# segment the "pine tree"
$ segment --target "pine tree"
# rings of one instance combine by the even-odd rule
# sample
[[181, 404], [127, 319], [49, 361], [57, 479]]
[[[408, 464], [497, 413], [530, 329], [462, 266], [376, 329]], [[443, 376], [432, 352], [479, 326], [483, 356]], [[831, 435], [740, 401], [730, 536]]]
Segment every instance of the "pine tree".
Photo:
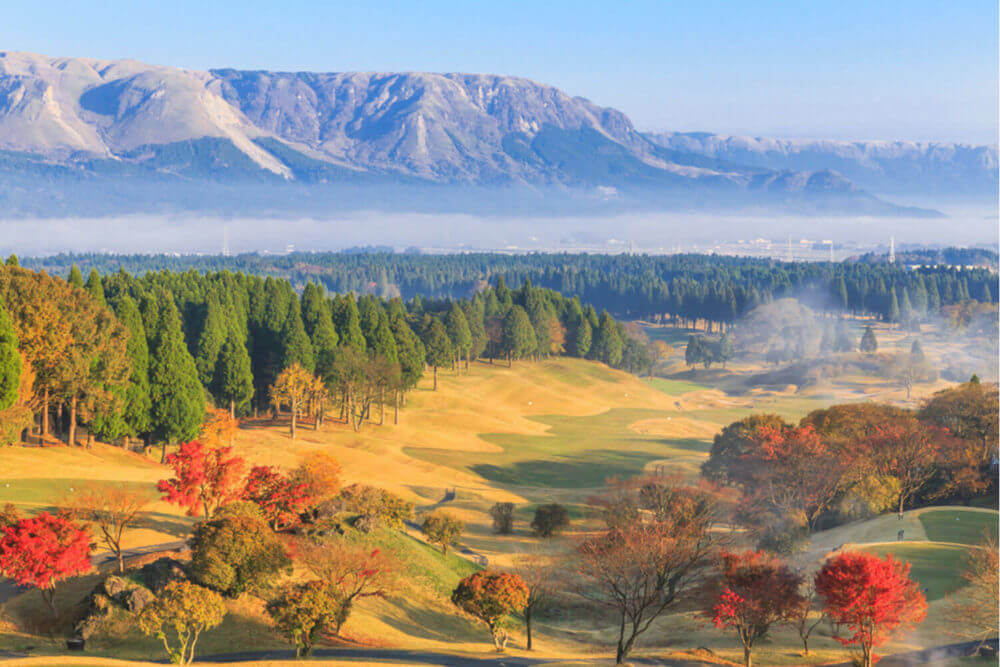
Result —
[[245, 412], [254, 394], [254, 386], [249, 354], [236, 325], [232, 324], [229, 328], [216, 365], [215, 374], [212, 385], [216, 396], [222, 403], [229, 406], [230, 414], [233, 418]]
[[211, 387], [215, 375], [219, 354], [225, 341], [227, 332], [223, 310], [215, 294], [210, 294], [206, 301], [206, 310], [201, 333], [196, 347], [195, 358], [199, 379], [203, 386]]
[[339, 338], [339, 345], [351, 347], [362, 353], [366, 351], [366, 342], [360, 326], [360, 315], [353, 294], [338, 296], [334, 303], [333, 316]]
[[6, 260], [6, 266], [12, 267], [16, 267], [20, 266], [19, 261], [17, 255], [12, 253]]
[[878, 348], [878, 343], [872, 328], [869, 324], [865, 329], [859, 345], [859, 349], [862, 353], [869, 354], [874, 354]]
[[717, 357], [717, 361], [722, 364], [722, 367], [725, 368], [728, 361], [732, 359], [735, 354], [735, 350], [728, 333], [724, 333], [721, 337], [718, 346]]
[[586, 358], [592, 345], [592, 331], [589, 322], [581, 311], [580, 313], [574, 315], [570, 323], [568, 352], [573, 356], [581, 358]]
[[402, 314], [396, 314], [390, 323], [396, 344], [399, 363], [401, 368], [402, 386], [404, 391], [415, 387], [422, 376], [426, 363], [424, 346], [407, 323]]
[[685, 350], [685, 363], [689, 366], [693, 366], [702, 361], [704, 354], [702, 339], [700, 336], [690, 335]]
[[910, 354], [911, 360], [917, 363], [923, 363], [925, 360], [925, 354], [919, 339], [915, 339], [911, 345]]
[[600, 322], [595, 334], [588, 358], [600, 361], [612, 367], [618, 367], [621, 363], [624, 344], [614, 321], [607, 312], [603, 311], [600, 317]]
[[848, 294], [846, 284], [842, 274], [838, 278], [836, 289], [837, 306], [843, 311], [848, 310]]
[[886, 321], [893, 323], [899, 322], [900, 318], [900, 310], [896, 290], [894, 287], [889, 294], [889, 302], [888, 309], [886, 313]]
[[433, 390], [437, 390], [437, 368], [451, 363], [454, 355], [453, 346], [447, 335], [446, 329], [442, 322], [437, 317], [430, 317], [429, 321], [425, 322], [423, 341], [426, 353], [426, 360], [433, 370]]
[[466, 372], [470, 372], [471, 361], [480, 357], [486, 349], [487, 337], [484, 325], [485, 317], [483, 300], [478, 295], [470, 302], [464, 302], [463, 308], [469, 328], [471, 340], [467, 357]]
[[122, 412], [122, 418], [125, 426], [123, 434], [133, 437], [138, 437], [149, 432], [152, 427], [151, 405], [149, 374], [149, 349], [139, 309], [135, 302], [126, 292], [115, 298], [115, 313], [118, 319], [129, 332], [129, 339], [126, 349], [130, 362], [131, 369]]
[[535, 350], [537, 344], [531, 322], [525, 310], [519, 304], [511, 307], [503, 321], [501, 345], [502, 352], [506, 355], [508, 362], [510, 368], [513, 359], [519, 359]]
[[2, 300], [0, 300], [0, 411], [5, 410], [14, 404], [18, 397], [22, 366], [22, 360], [18, 348], [19, 342], [11, 320]]
[[[204, 390], [198, 380], [196, 365], [185, 344], [178, 311], [171, 298], [164, 294], [158, 300], [160, 307], [160, 315], [150, 352], [150, 391], [152, 402], [153, 425], [157, 433], [167, 442], [190, 441], [197, 435], [205, 414], [205, 403]], [[166, 445], [160, 459], [165, 457]]]
[[67, 278], [67, 282], [74, 287], [82, 289], [84, 288], [84, 283], [83, 276], [75, 262], [72, 266]]
[[391, 363], [395, 363], [399, 360], [397, 345], [386, 312], [379, 308], [377, 316], [377, 323], [374, 330], [370, 347], [373, 357], [380, 357]]
[[472, 345], [472, 336], [469, 325], [464, 313], [457, 302], [453, 302], [447, 316], [446, 323], [446, 329], [449, 337], [453, 344], [455, 354], [458, 359], [466, 358], [466, 367], [468, 370], [469, 362], [468, 357], [470, 353]]
[[311, 373], [315, 370], [315, 360], [312, 345], [305, 331], [298, 300], [294, 299], [291, 304], [281, 335], [282, 359], [281, 368], [287, 368], [296, 363], [300, 364], [306, 370]]
[[88, 276], [85, 288], [92, 296], [96, 303], [102, 306], [107, 306], [105, 292], [100, 275], [97, 270], [92, 268]]
[[907, 290], [904, 286], [901, 292], [901, 296], [899, 306], [899, 312], [900, 320], [903, 326], [910, 326], [914, 319], [913, 312], [913, 308]]

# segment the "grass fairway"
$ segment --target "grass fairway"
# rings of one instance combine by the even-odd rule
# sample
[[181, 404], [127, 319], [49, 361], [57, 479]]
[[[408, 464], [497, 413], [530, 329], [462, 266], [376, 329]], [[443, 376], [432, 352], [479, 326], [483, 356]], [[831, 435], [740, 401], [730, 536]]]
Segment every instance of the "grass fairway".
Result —
[[928, 602], [932, 602], [958, 590], [964, 583], [961, 575], [967, 556], [968, 548], [947, 544], [925, 543], [900, 543], [896, 544], [878, 544], [864, 547], [860, 550], [882, 557], [891, 553], [896, 559], [909, 562], [911, 566], [910, 576], [923, 588]]
[[929, 509], [920, 513], [919, 519], [930, 541], [945, 542], [970, 545], [979, 544], [983, 539], [984, 534], [988, 532], [996, 534], [998, 527], [998, 515], [997, 511], [947, 508], [948, 509]]
[[550, 429], [542, 435], [512, 434], [482, 434], [481, 438], [499, 447], [503, 451], [489, 452], [461, 452], [433, 449], [406, 449], [409, 455], [439, 464], [463, 468], [490, 481], [503, 485], [557, 488], [588, 488], [600, 486], [610, 477], [623, 478], [640, 474], [650, 462], [667, 459], [678, 467], [692, 466], [704, 459], [710, 445], [709, 441], [692, 438], [670, 439], [650, 434], [639, 433], [629, 428], [633, 423], [663, 417], [659, 411], [617, 408], [594, 416], [578, 417], [551, 415], [530, 418], [536, 422], [547, 425]]
[[682, 380], [676, 380], [656, 377], [658, 378], [647, 378], [645, 382], [660, 391], [672, 396], [677, 396], [689, 392], [709, 389], [709, 387], [698, 383]]

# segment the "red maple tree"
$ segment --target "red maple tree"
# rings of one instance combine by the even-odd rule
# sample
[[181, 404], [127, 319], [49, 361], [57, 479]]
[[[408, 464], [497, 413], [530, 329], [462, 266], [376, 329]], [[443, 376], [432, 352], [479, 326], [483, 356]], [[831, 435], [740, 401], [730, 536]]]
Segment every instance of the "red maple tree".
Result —
[[177, 452], [166, 457], [164, 461], [174, 469], [175, 477], [168, 480], [160, 480], [156, 486], [164, 495], [164, 500], [186, 508], [189, 516], [196, 516], [200, 511], [208, 519], [222, 506], [240, 497], [244, 460], [233, 453], [233, 447], [220, 447], [210, 448], [197, 441], [182, 444]]
[[724, 553], [721, 559], [720, 576], [714, 581], [721, 591], [713, 597], [711, 607], [706, 610], [716, 627], [734, 630], [744, 650], [744, 665], [750, 667], [752, 663], [752, 649], [757, 642], [767, 636], [771, 626], [779, 623], [792, 621], [806, 602], [799, 591], [803, 577], [776, 558], [759, 551], [748, 551], [743, 553]]
[[867, 471], [897, 480], [899, 487], [894, 503], [901, 518], [906, 503], [924, 487], [937, 474], [939, 466], [939, 453], [951, 439], [947, 431], [941, 428], [920, 423], [915, 418], [894, 423], [874, 425], [869, 436], [859, 443], [860, 461]]
[[22, 519], [11, 525], [3, 527], [0, 542], [0, 572], [20, 585], [38, 588], [53, 614], [57, 614], [54, 598], [56, 584], [63, 579], [88, 572], [91, 568], [90, 537], [86, 531], [67, 518], [43, 512], [34, 517]]
[[296, 483], [273, 467], [254, 465], [246, 479], [242, 495], [243, 499], [254, 503], [259, 506], [266, 520], [273, 530], [281, 530], [299, 523], [301, 513], [307, 510], [312, 503], [312, 498], [308, 495], [305, 483]]
[[[863, 552], [845, 552], [828, 559], [815, 578], [815, 589], [823, 600], [825, 611], [839, 628], [834, 638], [844, 645], [857, 645], [861, 650], [864, 667], [873, 665], [873, 648], [885, 643], [894, 633], [910, 629], [922, 621], [926, 615], [927, 603], [916, 582], [909, 578], [910, 564], [893, 559], [891, 553], [883, 559]], [[839, 627], [851, 630], [851, 635], [841, 637]]]

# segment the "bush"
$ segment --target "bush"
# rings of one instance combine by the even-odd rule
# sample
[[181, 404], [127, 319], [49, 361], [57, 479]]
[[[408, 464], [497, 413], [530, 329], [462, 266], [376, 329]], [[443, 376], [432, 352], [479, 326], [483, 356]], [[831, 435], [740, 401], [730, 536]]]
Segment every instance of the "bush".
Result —
[[333, 584], [319, 580], [295, 584], [288, 584], [279, 589], [277, 596], [267, 603], [266, 612], [273, 620], [277, 630], [296, 646], [296, 658], [309, 656], [317, 639], [330, 628], [338, 625], [344, 609], [344, 600]]
[[509, 534], [513, 531], [514, 513], [514, 504], [507, 502], [498, 502], [491, 508], [490, 513], [493, 520], [493, 527], [495, 532], [499, 534]]
[[255, 592], [266, 586], [276, 574], [291, 567], [291, 561], [283, 544], [263, 521], [247, 516], [215, 518], [198, 524], [189, 542], [192, 552], [192, 557], [189, 570], [193, 579], [203, 585], [231, 597], [237, 597], [245, 592]]
[[423, 531], [431, 543], [440, 545], [443, 553], [447, 553], [448, 547], [456, 543], [464, 530], [464, 523], [443, 512], [435, 512], [425, 517], [422, 527]]
[[393, 494], [383, 489], [358, 484], [354, 484], [343, 489], [335, 500], [327, 504], [323, 511], [327, 515], [341, 511], [356, 514], [360, 518], [367, 517], [369, 525], [383, 525], [390, 528], [402, 529], [405, 521], [413, 518], [413, 505]]
[[766, 525], [760, 532], [758, 538], [758, 549], [786, 556], [802, 552], [807, 548], [811, 541], [809, 527], [805, 515], [801, 512], [792, 512], [782, 516], [768, 516]]
[[190, 664], [194, 657], [194, 647], [201, 632], [216, 626], [222, 622], [226, 612], [222, 597], [215, 592], [187, 582], [175, 582], [168, 585], [152, 602], [145, 606], [138, 619], [140, 630], [145, 634], [160, 638], [172, 662], [176, 664]]
[[563, 531], [570, 523], [568, 511], [563, 505], [557, 504], [550, 504], [546, 505], [540, 505], [536, 510], [535, 515], [531, 523], [533, 531], [536, 536], [548, 538], [557, 535]]

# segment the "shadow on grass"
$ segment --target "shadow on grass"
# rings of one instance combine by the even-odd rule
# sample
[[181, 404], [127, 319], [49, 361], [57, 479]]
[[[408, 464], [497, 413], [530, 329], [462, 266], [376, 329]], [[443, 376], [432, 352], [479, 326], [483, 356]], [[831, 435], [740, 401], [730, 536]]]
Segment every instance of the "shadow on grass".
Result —
[[517, 461], [506, 465], [476, 464], [469, 467], [472, 471], [488, 480], [507, 485], [538, 486], [561, 488], [584, 488], [602, 486], [609, 477], [625, 478], [640, 474], [647, 463], [662, 457], [646, 452], [636, 452], [609, 450], [588, 450], [574, 453], [572, 458], [560, 456], [552, 459], [536, 459]]
[[481, 635], [483, 640], [488, 640], [489, 634], [485, 626], [479, 626], [471, 621], [455, 614], [448, 613], [399, 597], [390, 599], [391, 604], [398, 610], [398, 614], [385, 614], [382, 619], [386, 624], [407, 635], [442, 641], [453, 642]]

